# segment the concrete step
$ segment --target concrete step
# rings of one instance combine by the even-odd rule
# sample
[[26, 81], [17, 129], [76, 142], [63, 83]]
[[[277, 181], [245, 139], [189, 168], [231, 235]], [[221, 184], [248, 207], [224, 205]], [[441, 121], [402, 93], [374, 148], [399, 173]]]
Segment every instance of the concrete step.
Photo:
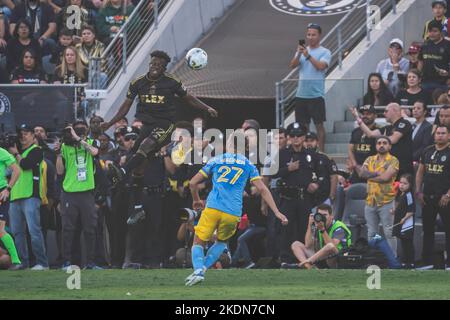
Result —
[[355, 127], [355, 122], [353, 121], [336, 121], [334, 124], [334, 132], [337, 133], [351, 133]]
[[326, 138], [326, 143], [332, 144], [335, 143], [349, 143], [351, 135], [350, 133], [327, 133]]
[[325, 152], [327, 155], [334, 154], [347, 154], [348, 148], [348, 143], [341, 143], [337, 144], [325, 144]]

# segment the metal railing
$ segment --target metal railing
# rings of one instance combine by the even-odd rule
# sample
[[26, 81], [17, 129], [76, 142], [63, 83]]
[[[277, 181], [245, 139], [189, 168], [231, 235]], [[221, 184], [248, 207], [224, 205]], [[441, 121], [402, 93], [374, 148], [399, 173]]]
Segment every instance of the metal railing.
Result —
[[[114, 37], [105, 50], [101, 58], [91, 58], [89, 65], [89, 89], [106, 89], [120, 72], [126, 73], [127, 68], [127, 62], [130, 56], [134, 51], [143, 35], [153, 27], [155, 31], [158, 27], [158, 24], [162, 11], [171, 0], [141, 0], [130, 15], [127, 20]], [[126, 9], [124, 5], [124, 13]]]
[[[354, 6], [326, 35], [321, 41], [321, 45], [331, 51], [331, 62], [327, 71], [327, 75], [331, 73], [336, 67], [342, 68], [342, 61], [355, 46], [366, 36], [366, 41], [371, 42], [370, 35], [375, 26], [373, 23], [382, 18], [391, 11], [396, 15], [396, 9], [397, 3], [401, 0], [360, 0]], [[293, 102], [297, 87], [297, 82], [292, 80], [298, 80], [298, 75], [299, 71], [297, 67], [290, 72], [287, 76], [280, 81], [276, 83], [275, 95], [276, 103], [276, 122], [277, 126], [281, 126], [284, 122], [285, 116], [291, 112], [293, 107]]]

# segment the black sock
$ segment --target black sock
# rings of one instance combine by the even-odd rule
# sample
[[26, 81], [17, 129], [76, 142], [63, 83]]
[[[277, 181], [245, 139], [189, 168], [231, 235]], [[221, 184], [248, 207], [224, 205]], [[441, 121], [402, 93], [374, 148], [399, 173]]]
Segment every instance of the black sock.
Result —
[[132, 156], [132, 157], [125, 165], [123, 168], [125, 171], [125, 172], [127, 175], [142, 164], [145, 161], [146, 157], [140, 153], [137, 153]]
[[143, 196], [143, 177], [133, 177], [133, 185], [132, 190], [134, 198], [134, 208], [137, 209], [142, 209], [143, 207], [143, 200], [142, 202]]

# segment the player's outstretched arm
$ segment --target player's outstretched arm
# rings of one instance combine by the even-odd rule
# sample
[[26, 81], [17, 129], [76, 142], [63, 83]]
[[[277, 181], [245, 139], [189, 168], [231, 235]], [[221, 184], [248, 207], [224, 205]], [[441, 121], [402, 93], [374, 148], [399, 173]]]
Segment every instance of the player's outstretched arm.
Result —
[[133, 100], [126, 98], [126, 99], [121, 106], [116, 114], [109, 122], [105, 122], [101, 123], [101, 127], [103, 131], [105, 131], [109, 129], [112, 125], [127, 115], [132, 105], [133, 101]]
[[199, 185], [202, 183], [205, 178], [205, 176], [199, 172], [190, 180], [189, 185], [191, 193], [193, 200], [193, 209], [196, 210], [203, 209], [203, 203], [200, 198], [199, 193], [199, 189], [200, 189]]
[[261, 195], [261, 196], [268, 205], [271, 208], [275, 215], [282, 223], [284, 225], [288, 224], [288, 220], [285, 215], [282, 214], [278, 209], [272, 196], [272, 195], [269, 190], [265, 185], [261, 178], [256, 180], [252, 181], [252, 184], [257, 188]]
[[196, 97], [189, 94], [186, 94], [182, 99], [188, 104], [192, 107], [199, 110], [207, 111], [211, 117], [218, 117], [218, 112], [213, 108], [204, 103]]

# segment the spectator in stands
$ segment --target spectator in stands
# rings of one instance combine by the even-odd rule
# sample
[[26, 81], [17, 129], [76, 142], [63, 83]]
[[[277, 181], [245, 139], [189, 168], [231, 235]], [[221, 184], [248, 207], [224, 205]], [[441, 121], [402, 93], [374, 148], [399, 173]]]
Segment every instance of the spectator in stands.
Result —
[[5, 32], [7, 28], [7, 23], [5, 20], [5, 16], [3, 12], [3, 8], [0, 8], [0, 54], [4, 54], [6, 50], [7, 42], [6, 43], [5, 36], [8, 34]]
[[390, 44], [388, 50], [388, 58], [383, 60], [378, 63], [376, 70], [377, 73], [380, 73], [385, 83], [393, 95], [395, 96], [403, 84], [405, 76], [409, 69], [409, 61], [403, 57], [403, 41], [397, 38], [395, 38], [390, 41]]
[[439, 214], [443, 223], [445, 232], [447, 257], [446, 266], [446, 270], [450, 270], [450, 147], [450, 139], [449, 128], [445, 126], [439, 126], [434, 134], [434, 138], [435, 144], [425, 149], [421, 157], [419, 166], [416, 177], [416, 194], [418, 201], [423, 208], [422, 214], [423, 222], [423, 244], [422, 261], [424, 265], [422, 269], [433, 269], [433, 260], [435, 227], [437, 214]]
[[420, 46], [416, 43], [412, 43], [408, 51], [409, 59], [409, 70], [416, 69], [418, 69], [419, 56], [420, 50]]
[[142, 121], [138, 119], [134, 119], [131, 126], [134, 128], [141, 129], [143, 125]]
[[[55, 71], [55, 76], [56, 80], [52, 83], [59, 84], [82, 84], [88, 82], [88, 72], [82, 63], [79, 55], [77, 50], [73, 47], [67, 47], [63, 53], [64, 58], [61, 65], [58, 66]], [[85, 100], [84, 88], [78, 86], [77, 91], [77, 99], [78, 105], [76, 106], [77, 110], [77, 116], [84, 117], [87, 113], [87, 100]]]
[[[369, 138], [359, 126], [352, 131], [350, 142], [348, 148], [349, 168], [352, 172], [350, 179], [350, 183], [365, 183], [366, 179], [361, 178], [354, 169], [357, 165], [362, 166], [367, 158], [376, 154], [375, 138]], [[370, 130], [375, 130], [380, 128], [375, 121], [377, 117], [377, 114], [374, 106], [369, 105], [365, 105], [359, 108], [359, 112], [361, 113], [361, 119]]]
[[393, 252], [397, 252], [397, 245], [396, 240], [392, 234], [392, 228], [395, 217], [390, 213], [393, 207], [395, 196], [394, 184], [399, 168], [399, 160], [394, 156], [390, 152], [392, 144], [388, 136], [379, 136], [376, 141], [376, 146], [377, 154], [373, 156], [368, 157], [362, 166], [356, 166], [356, 170], [361, 177], [367, 180], [367, 196], [365, 210], [365, 216], [367, 223], [369, 240], [371, 240], [378, 234], [380, 219], [383, 227], [384, 234]]
[[434, 133], [438, 126], [446, 126], [450, 128], [450, 107], [449, 105], [446, 105], [442, 106], [436, 116], [436, 118], [434, 123], [432, 132]]
[[[310, 215], [304, 243], [297, 241], [291, 244], [291, 248], [299, 263], [292, 267], [311, 269], [317, 265], [332, 268], [337, 268], [337, 260], [336, 256], [340, 253], [344, 253], [351, 245], [351, 240], [352, 234], [349, 228], [343, 222], [334, 219], [331, 206], [324, 204], [318, 206], [316, 213], [321, 216], [321, 221], [317, 221], [314, 214]], [[284, 264], [282, 267], [289, 267]], [[315, 230], [313, 230], [313, 225], [315, 225]]]
[[353, 113], [359, 126], [369, 138], [378, 138], [381, 136], [389, 136], [389, 151], [391, 151], [392, 155], [396, 157], [400, 163], [399, 175], [406, 173], [413, 173], [412, 148], [412, 127], [408, 120], [402, 118], [401, 107], [396, 103], [391, 103], [386, 107], [385, 114], [386, 121], [391, 124], [381, 129], [370, 130], [358, 115], [355, 108], [353, 109]]
[[422, 76], [420, 71], [416, 69], [413, 69], [408, 72], [407, 77], [407, 89], [399, 91], [396, 97], [396, 102], [403, 106], [412, 106], [415, 102], [419, 100], [424, 101], [428, 103], [429, 99], [428, 95], [421, 87]]
[[400, 239], [403, 253], [402, 258], [402, 267], [405, 268], [410, 269], [414, 268], [415, 259], [414, 254], [414, 217], [416, 209], [416, 206], [413, 194], [413, 186], [414, 180], [413, 176], [409, 174], [405, 174], [400, 177], [398, 190], [395, 201], [395, 206], [393, 211], [394, 215], [393, 235]]
[[98, 15], [96, 19], [98, 34], [99, 39], [105, 44], [109, 44], [109, 43], [119, 31], [122, 26], [126, 21], [131, 14], [134, 9], [134, 5], [130, 4], [126, 6], [125, 13], [123, 11], [123, 0], [104, 0], [103, 8], [100, 10]]
[[427, 112], [427, 106], [426, 102], [422, 100], [419, 100], [414, 103], [413, 110], [413, 117], [417, 120], [412, 126], [413, 131], [412, 132], [413, 154], [413, 159], [414, 163], [418, 162], [423, 151], [426, 147], [432, 144], [431, 133], [432, 129], [432, 125], [426, 120]]
[[31, 237], [32, 252], [36, 259], [36, 264], [31, 270], [48, 270], [49, 266], [41, 227], [40, 216], [42, 178], [41, 169], [43, 158], [43, 152], [35, 143], [35, 136], [32, 128], [26, 125], [22, 125], [18, 130], [20, 145], [9, 148], [9, 152], [14, 156], [22, 171], [19, 179], [11, 190], [9, 212], [11, 229], [15, 239], [19, 256], [24, 268], [28, 268], [30, 263], [27, 240], [27, 227]]
[[322, 30], [318, 24], [310, 23], [307, 28], [307, 33], [308, 47], [303, 42], [298, 45], [296, 54], [290, 63], [290, 68], [295, 68], [299, 66], [299, 82], [296, 95], [295, 110], [295, 114], [296, 122], [301, 123], [309, 132], [309, 124], [312, 118], [315, 125], [319, 140], [319, 149], [324, 152], [325, 134], [323, 123], [326, 119], [326, 110], [324, 97], [325, 95], [325, 75], [331, 61], [331, 52], [327, 49], [320, 45]]
[[114, 124], [114, 130], [118, 129], [117, 128], [125, 126], [126, 128], [128, 125], [128, 119], [125, 117], [122, 118]]
[[423, 74], [422, 88], [430, 94], [437, 88], [442, 88], [443, 90], [447, 90], [447, 81], [449, 77], [450, 49], [450, 41], [445, 40], [442, 36], [440, 23], [436, 21], [433, 21], [428, 24], [428, 32], [429, 38], [422, 47], [419, 56], [419, 69]]
[[42, 54], [41, 53], [41, 48], [37, 40], [34, 39], [30, 34], [31, 26], [27, 20], [21, 18], [15, 25], [14, 30], [12, 34], [13, 36], [8, 42], [6, 56], [6, 69], [9, 73], [23, 63], [20, 59], [22, 52], [26, 49], [32, 49], [37, 54], [37, 58], [39, 65], [40, 63]]
[[68, 47], [73, 45], [72, 35], [70, 30], [64, 27], [59, 34], [58, 42], [54, 50], [50, 56], [43, 57], [43, 66], [47, 74], [53, 75], [55, 71], [56, 66], [61, 65], [63, 58], [63, 51]]
[[47, 77], [43, 70], [41, 69], [37, 55], [32, 49], [25, 49], [22, 54], [21, 59], [22, 63], [12, 71], [11, 77], [11, 84], [44, 84], [48, 82]]
[[[75, 45], [81, 42], [81, 35], [84, 27], [90, 24], [89, 17], [89, 13], [87, 9], [83, 5], [82, 0], [70, 0], [66, 1], [67, 5], [61, 9], [57, 17], [57, 23], [60, 28], [68, 28], [71, 33], [73, 41]], [[79, 21], [73, 22], [72, 23], [73, 18], [71, 18], [74, 13], [72, 6], [78, 7], [80, 11], [79, 12]], [[75, 25], [72, 26], [70, 25], [71, 23]]]
[[441, 26], [441, 32], [443, 33], [444, 37], [449, 37], [450, 35], [449, 24], [449, 20], [446, 16], [447, 8], [447, 4], [446, 0], [433, 0], [432, 5], [433, 19], [426, 22], [425, 25], [423, 33], [423, 38], [425, 41], [429, 40], [428, 29], [429, 26], [431, 22], [436, 22], [440, 24]]
[[382, 78], [381, 74], [377, 73], [370, 73], [368, 80], [368, 85], [367, 92], [363, 99], [363, 105], [381, 106], [385, 106], [394, 101], [394, 97], [390, 91], [387, 87]]
[[20, 19], [27, 19], [31, 27], [30, 30], [31, 37], [37, 40], [42, 48], [43, 56], [50, 54], [53, 51], [56, 44], [52, 37], [56, 31], [56, 22], [54, 13], [50, 5], [44, 2], [37, 0], [25, 0], [15, 7], [12, 13], [10, 25], [10, 32], [12, 35], [16, 25]]

